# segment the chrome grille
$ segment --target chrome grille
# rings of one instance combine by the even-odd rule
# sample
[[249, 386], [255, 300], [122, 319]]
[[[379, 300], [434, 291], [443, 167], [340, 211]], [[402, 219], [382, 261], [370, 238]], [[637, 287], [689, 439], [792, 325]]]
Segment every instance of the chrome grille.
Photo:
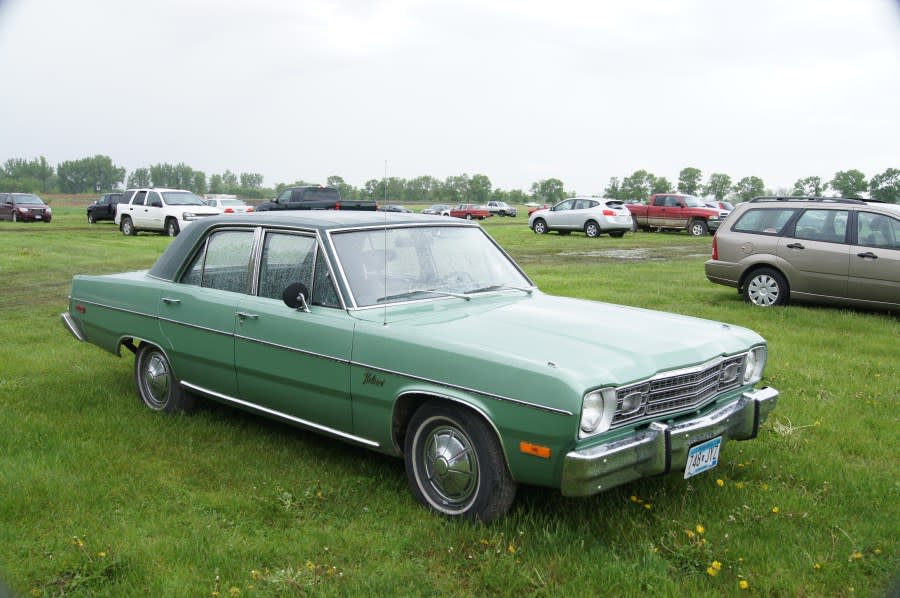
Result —
[[745, 354], [710, 361], [695, 368], [664, 373], [642, 382], [618, 388], [616, 392], [617, 405], [612, 424], [614, 426], [645, 418], [666, 414], [689, 408], [702, 406], [722, 392], [740, 386]]

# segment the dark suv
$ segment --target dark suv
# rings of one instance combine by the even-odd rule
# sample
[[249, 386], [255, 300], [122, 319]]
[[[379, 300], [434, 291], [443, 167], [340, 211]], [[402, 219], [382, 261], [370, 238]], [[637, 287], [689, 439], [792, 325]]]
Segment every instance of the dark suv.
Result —
[[713, 240], [712, 258], [705, 265], [706, 276], [710, 282], [735, 287], [750, 303], [764, 307], [783, 305], [792, 299], [897, 311], [900, 307], [900, 205], [856, 199], [811, 197], [760, 197], [738, 205], [717, 232]]
[[96, 201], [87, 207], [87, 216], [88, 222], [92, 224], [98, 221], [103, 220], [114, 221], [117, 204], [122, 201], [123, 193], [119, 192], [117, 193], [108, 193], [103, 195]]

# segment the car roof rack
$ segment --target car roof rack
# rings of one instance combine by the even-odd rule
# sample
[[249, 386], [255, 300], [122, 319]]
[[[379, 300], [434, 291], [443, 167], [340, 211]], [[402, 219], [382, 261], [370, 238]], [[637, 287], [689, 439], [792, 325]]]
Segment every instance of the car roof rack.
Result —
[[854, 204], [861, 204], [865, 205], [867, 201], [860, 198], [828, 197], [802, 196], [760, 196], [750, 200], [750, 203], [777, 202], [780, 201], [797, 201], [816, 202], [831, 203]]

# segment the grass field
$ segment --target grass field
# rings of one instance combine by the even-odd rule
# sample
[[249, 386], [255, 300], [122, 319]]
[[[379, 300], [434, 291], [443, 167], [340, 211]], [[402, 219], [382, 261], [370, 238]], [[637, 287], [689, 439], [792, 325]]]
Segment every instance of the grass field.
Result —
[[59, 322], [72, 275], [148, 268], [170, 240], [155, 234], [124, 238], [111, 223], [87, 224], [83, 207], [55, 206], [52, 224], [0, 222], [0, 327], [0, 580], [25, 596], [640, 596], [882, 596], [896, 590], [900, 562], [900, 456], [898, 452], [900, 321], [895, 315], [796, 305], [767, 311], [744, 304], [732, 289], [711, 285], [702, 276], [711, 241], [678, 234], [635, 233], [620, 239], [531, 234], [524, 218], [488, 220], [484, 225], [545, 292], [672, 311], [751, 327], [770, 341], [765, 383], [781, 390], [780, 404], [756, 441], [729, 444], [717, 469], [686, 482], [678, 475], [643, 481], [586, 499], [566, 499], [552, 489], [521, 487], [509, 516], [490, 527], [449, 521], [419, 507], [408, 491], [402, 462], [208, 402], [191, 417], [165, 417], [147, 411], [135, 396], [131, 358], [118, 358], [72, 339]]

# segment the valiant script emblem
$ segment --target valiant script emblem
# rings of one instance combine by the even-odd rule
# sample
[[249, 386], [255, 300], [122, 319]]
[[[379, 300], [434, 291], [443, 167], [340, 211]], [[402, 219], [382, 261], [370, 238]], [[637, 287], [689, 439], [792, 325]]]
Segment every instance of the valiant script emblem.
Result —
[[363, 385], [374, 385], [382, 388], [386, 380], [378, 378], [371, 372], [366, 372], [364, 376]]

